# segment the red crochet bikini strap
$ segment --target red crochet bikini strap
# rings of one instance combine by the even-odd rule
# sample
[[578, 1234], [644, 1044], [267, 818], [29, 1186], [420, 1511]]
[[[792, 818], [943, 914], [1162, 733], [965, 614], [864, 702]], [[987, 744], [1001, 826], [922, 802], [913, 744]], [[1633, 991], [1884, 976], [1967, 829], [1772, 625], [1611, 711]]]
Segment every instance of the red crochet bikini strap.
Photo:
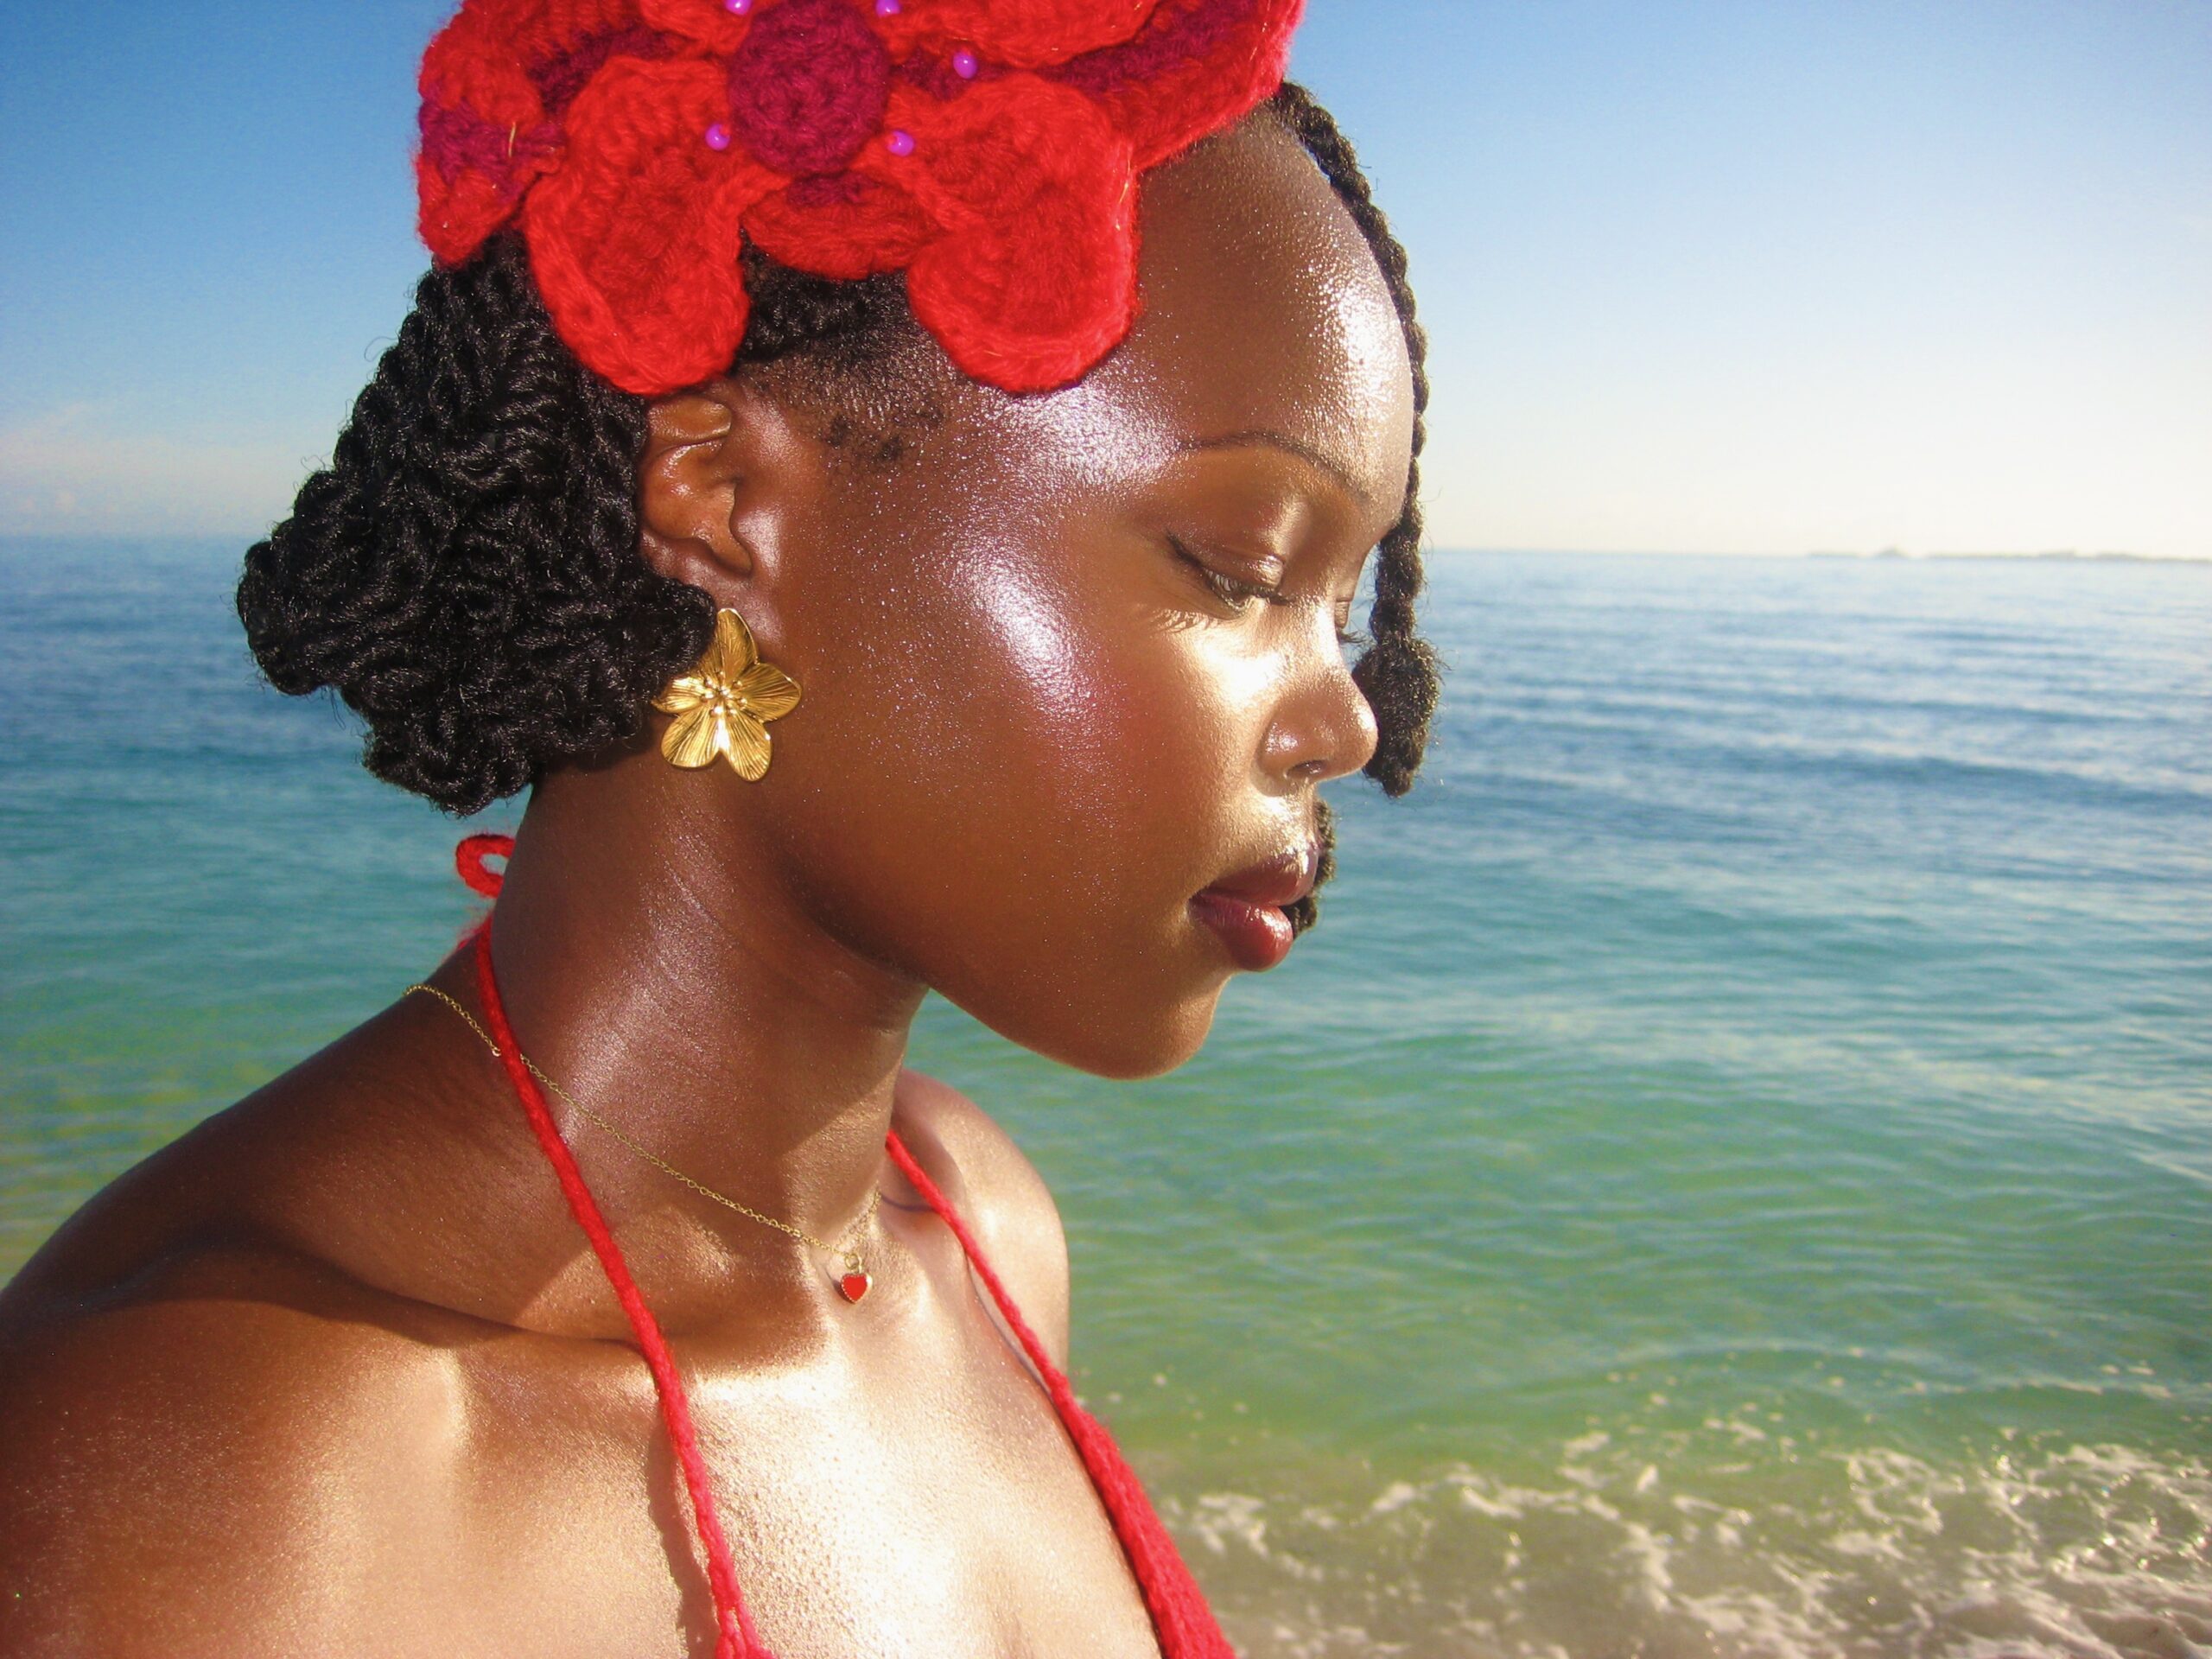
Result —
[[[712, 1495], [683, 1383], [669, 1349], [523, 1057], [504, 1008], [493, 969], [488, 916], [471, 934], [479, 992], [499, 1057], [575, 1216], [598, 1255], [652, 1373], [705, 1554], [717, 1625], [715, 1659], [773, 1659], [757, 1635], [740, 1589]], [[887, 1153], [956, 1236], [1035, 1367], [1108, 1510], [1151, 1615], [1164, 1659], [1236, 1659], [1172, 1539], [1105, 1427], [1078, 1403], [1068, 1380], [1050, 1358], [962, 1219], [893, 1130], [887, 1133]], [[512, 837], [481, 834], [466, 838], [456, 849], [457, 871], [472, 890], [496, 899], [504, 878], [484, 861], [512, 852]]]
[[[594, 1249], [645, 1358], [691, 1503], [695, 1524], [707, 1557], [709, 1586], [715, 1611], [717, 1634], [715, 1659], [773, 1659], [768, 1649], [761, 1643], [741, 1592], [729, 1549], [719, 1520], [683, 1383], [667, 1344], [552, 1117], [538, 1082], [525, 1063], [503, 1006], [493, 968], [489, 915], [471, 933], [478, 988], [493, 1042], [541, 1147], [550, 1160], [569, 1208]], [[512, 837], [480, 834], [463, 839], [456, 849], [456, 867], [462, 880], [476, 893], [496, 899], [504, 876], [486, 866], [486, 857], [504, 858], [512, 851]]]
[[893, 1130], [887, 1135], [887, 1148], [894, 1162], [952, 1231], [1039, 1373], [1106, 1507], [1151, 1614], [1164, 1659], [1235, 1659], [1235, 1656], [1181, 1555], [1106, 1427], [1079, 1403], [1066, 1376], [1054, 1363], [983, 1254], [969, 1229]]

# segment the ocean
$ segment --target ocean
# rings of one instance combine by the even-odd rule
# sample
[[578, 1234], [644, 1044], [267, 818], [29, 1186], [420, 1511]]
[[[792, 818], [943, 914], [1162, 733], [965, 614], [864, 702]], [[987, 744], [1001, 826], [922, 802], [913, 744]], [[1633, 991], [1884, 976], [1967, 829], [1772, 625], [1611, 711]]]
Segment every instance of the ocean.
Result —
[[[2169, 1659], [2212, 1653], [2212, 564], [1435, 554], [1426, 618], [1452, 670], [1428, 762], [1414, 793], [1395, 803], [1357, 777], [1333, 784], [1341, 863], [1316, 928], [1279, 969], [1232, 982], [1206, 1052], [1173, 1076], [1136, 1084], [1078, 1077], [1005, 1043], [932, 996], [911, 1061], [962, 1086], [1008, 1127], [1054, 1185], [1071, 1234], [1077, 1387], [1116, 1429], [1248, 1659], [1303, 1656], [2107, 1656]], [[228, 600], [238, 544], [13, 541], [0, 547], [0, 1274], [104, 1180], [377, 1008], [442, 955], [468, 912], [448, 861], [456, 823], [363, 775], [344, 711], [257, 687]]]

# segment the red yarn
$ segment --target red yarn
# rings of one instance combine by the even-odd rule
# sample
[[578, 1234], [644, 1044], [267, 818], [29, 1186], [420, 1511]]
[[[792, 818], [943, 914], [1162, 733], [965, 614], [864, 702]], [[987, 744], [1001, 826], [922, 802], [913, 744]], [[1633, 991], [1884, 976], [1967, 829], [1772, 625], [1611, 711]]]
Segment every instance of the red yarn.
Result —
[[937, 227], [912, 197], [894, 184], [850, 170], [834, 176], [801, 179], [755, 204], [744, 216], [744, 230], [765, 252], [785, 264], [803, 262], [816, 274], [847, 281], [906, 266], [937, 232]]
[[1065, 1375], [1055, 1365], [985, 1257], [969, 1230], [893, 1130], [887, 1135], [887, 1147], [895, 1163], [953, 1232], [1039, 1374], [1100, 1495], [1127, 1554], [1154, 1623], [1164, 1659], [1236, 1659], [1175, 1545], [1105, 1426], [1079, 1403]]
[[[477, 984], [489, 1032], [536, 1137], [552, 1164], [564, 1196], [603, 1267], [651, 1370], [705, 1552], [717, 1624], [716, 1659], [773, 1659], [752, 1624], [718, 1517], [679, 1371], [523, 1056], [496, 985], [488, 916], [473, 933]], [[1084, 1408], [1015, 1304], [963, 1220], [893, 1128], [885, 1137], [888, 1155], [952, 1231], [1035, 1368], [1107, 1510], [1150, 1615], [1164, 1659], [1236, 1659], [1179, 1551], [1106, 1427]], [[467, 836], [456, 848], [456, 870], [471, 890], [496, 899], [505, 876], [486, 868], [486, 858], [510, 856], [515, 842], [503, 834]]]
[[642, 395], [699, 381], [728, 367], [744, 329], [750, 306], [738, 269], [741, 214], [784, 180], [735, 148], [717, 152], [699, 135], [728, 111], [727, 78], [719, 66], [695, 58], [654, 61], [618, 56], [577, 95], [566, 117], [571, 149], [562, 165], [531, 187], [522, 211], [534, 275], [557, 332], [586, 361], [615, 385]]
[[639, 0], [639, 10], [647, 24], [727, 60], [744, 41], [753, 24], [753, 16], [730, 13], [723, 0]]
[[833, 278], [907, 270], [917, 315], [965, 374], [1013, 392], [1047, 391], [1078, 379], [1125, 335], [1135, 315], [1135, 175], [1239, 118], [1279, 86], [1303, 0], [917, 0], [884, 14], [868, 0], [760, 0], [742, 16], [710, 0], [465, 0], [423, 58], [417, 176], [420, 233], [441, 264], [460, 264], [505, 225], [518, 221], [556, 332], [586, 365], [625, 390], [650, 397], [692, 385], [729, 365], [749, 309], [737, 266], [741, 224], [780, 262]]
[[512, 855], [515, 839], [506, 835], [486, 833], [467, 836], [457, 844], [455, 854], [456, 870], [462, 882], [474, 892], [485, 897], [496, 898], [503, 886], [504, 874], [489, 869], [484, 861], [492, 856], [505, 861]]
[[[541, 1089], [524, 1059], [496, 984], [489, 917], [474, 931], [475, 976], [488, 1030], [537, 1139], [550, 1161], [572, 1213], [589, 1240], [638, 1340], [653, 1378], [663, 1415], [678, 1459], [708, 1561], [708, 1577], [718, 1622], [715, 1659], [773, 1659], [759, 1638], [739, 1586], [727, 1541], [721, 1527], [679, 1372], [656, 1323], [551, 1115]], [[505, 856], [514, 845], [511, 837], [487, 835], [468, 837], [458, 848], [455, 861], [464, 880], [476, 892], [496, 898], [504, 878], [485, 868], [485, 856]]]
[[1147, 169], [1224, 124], [1217, 113], [1224, 107], [1243, 112], [1271, 94], [1286, 73], [1290, 39], [1304, 0], [1160, 0], [1143, 30], [1123, 42], [1076, 57], [1053, 73], [1064, 82], [1095, 94], [1116, 124], [1131, 138], [1137, 168]]
[[1052, 386], [1074, 380], [1126, 334], [1137, 308], [1135, 203], [1128, 143], [1082, 94], [1029, 75], [1008, 75], [913, 117], [933, 168], [916, 170], [911, 188], [926, 212], [954, 232], [925, 245], [907, 268], [907, 287], [912, 310], [966, 374], [998, 385]]
[[884, 32], [895, 55], [903, 58], [916, 48], [944, 53], [965, 45], [1011, 68], [1033, 69], [1063, 62], [1074, 56], [1126, 39], [1143, 24], [1158, 0], [928, 0], [905, 7], [885, 22]]
[[787, 0], [763, 15], [730, 59], [728, 87], [735, 134], [763, 164], [799, 178], [841, 171], [882, 120], [892, 65], [884, 45], [845, 0]]

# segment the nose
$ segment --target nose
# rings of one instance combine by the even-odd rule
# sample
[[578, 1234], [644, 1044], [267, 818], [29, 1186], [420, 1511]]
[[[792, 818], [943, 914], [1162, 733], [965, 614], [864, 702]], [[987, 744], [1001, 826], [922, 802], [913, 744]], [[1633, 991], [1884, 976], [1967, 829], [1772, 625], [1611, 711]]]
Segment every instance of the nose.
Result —
[[1374, 754], [1380, 737], [1373, 709], [1355, 682], [1336, 636], [1332, 607], [1325, 602], [1302, 607], [1311, 619], [1279, 657], [1283, 676], [1265, 744], [1263, 764], [1269, 774], [1304, 785], [1316, 785], [1363, 768]]

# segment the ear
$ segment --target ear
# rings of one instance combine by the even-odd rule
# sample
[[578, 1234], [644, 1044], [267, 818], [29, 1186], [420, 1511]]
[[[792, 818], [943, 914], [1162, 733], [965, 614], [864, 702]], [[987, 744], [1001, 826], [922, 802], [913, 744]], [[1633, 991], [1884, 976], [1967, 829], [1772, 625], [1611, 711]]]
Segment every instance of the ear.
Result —
[[749, 519], [759, 527], [759, 510], [789, 485], [795, 435], [783, 412], [755, 387], [726, 376], [655, 400], [648, 405], [646, 443], [639, 465], [640, 555], [656, 573], [702, 588], [721, 606], [734, 604], [760, 575], [762, 549], [739, 526]]

